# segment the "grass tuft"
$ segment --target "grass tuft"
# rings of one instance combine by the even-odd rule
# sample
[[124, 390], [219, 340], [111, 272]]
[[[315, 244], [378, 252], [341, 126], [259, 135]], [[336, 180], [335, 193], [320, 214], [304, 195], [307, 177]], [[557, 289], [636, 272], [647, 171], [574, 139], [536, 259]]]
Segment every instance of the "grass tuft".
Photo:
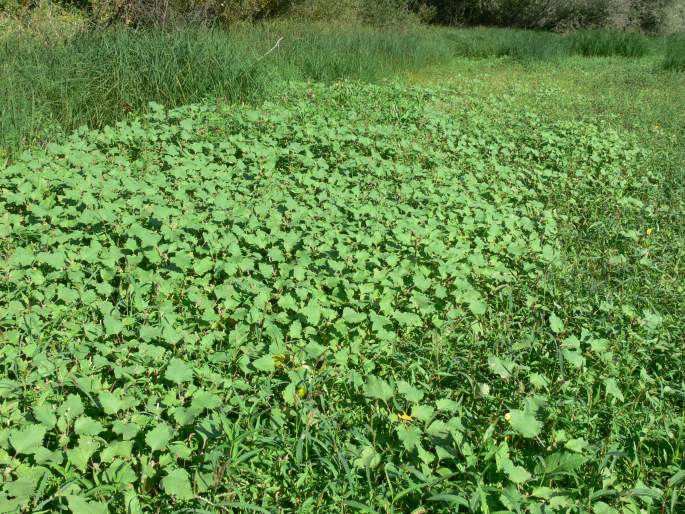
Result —
[[685, 34], [680, 34], [669, 37], [666, 44], [666, 55], [661, 67], [668, 71], [674, 71], [685, 72]]
[[642, 34], [636, 33], [596, 29], [576, 32], [570, 36], [570, 45], [573, 52], [585, 56], [608, 57], [616, 56], [636, 58], [646, 55], [649, 49], [648, 38]]
[[445, 38], [449, 41], [451, 50], [455, 55], [474, 58], [507, 57], [522, 61], [533, 60], [547, 60], [551, 58], [556, 58], [568, 53], [564, 45], [564, 39], [561, 35], [547, 32], [543, 32], [509, 29], [476, 28], [465, 30], [452, 30], [445, 31]]

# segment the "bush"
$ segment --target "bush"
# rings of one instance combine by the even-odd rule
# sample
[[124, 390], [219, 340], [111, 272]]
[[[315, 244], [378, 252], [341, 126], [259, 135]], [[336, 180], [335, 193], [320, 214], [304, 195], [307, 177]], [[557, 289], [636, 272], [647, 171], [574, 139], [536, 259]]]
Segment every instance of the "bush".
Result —
[[294, 19], [311, 21], [316, 22], [334, 19], [337, 23], [352, 24], [361, 22], [360, 11], [360, 0], [339, 0], [335, 2], [328, 0], [309, 0], [305, 1], [296, 1], [289, 7], [288, 12]]
[[436, 12], [436, 21], [449, 24], [466, 23], [562, 30], [598, 27], [610, 27], [618, 29], [636, 29], [654, 32], [662, 30], [673, 10], [683, 0], [486, 0], [420, 0], [419, 4], [431, 6]]
[[607, 56], [640, 57], [646, 54], [648, 49], [648, 42], [646, 37], [642, 34], [609, 30], [598, 30], [588, 30], [575, 32], [570, 36], [571, 40], [571, 48], [576, 53], [585, 56]]
[[87, 29], [87, 18], [77, 10], [66, 9], [50, 2], [46, 2], [29, 9], [16, 9], [0, 11], [0, 42], [26, 37], [41, 40], [45, 43], [50, 44], [67, 39]]
[[196, 24], [213, 25], [219, 23], [230, 24], [240, 21], [253, 20], [275, 14], [286, 7], [290, 3], [284, 0], [129, 0], [92, 0], [90, 10], [93, 19], [99, 23], [110, 23], [116, 21], [122, 22], [127, 25], [139, 27], [148, 26], [165, 26], [191, 23]]

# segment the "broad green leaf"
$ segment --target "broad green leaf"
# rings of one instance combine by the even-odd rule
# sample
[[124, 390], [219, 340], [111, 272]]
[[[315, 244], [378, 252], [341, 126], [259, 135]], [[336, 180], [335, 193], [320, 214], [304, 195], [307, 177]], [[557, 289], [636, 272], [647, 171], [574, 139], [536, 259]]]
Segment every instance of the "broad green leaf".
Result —
[[4, 487], [4, 491], [13, 497], [23, 502], [28, 502], [34, 493], [36, 488], [36, 481], [29, 477], [25, 478], [20, 478], [13, 481], [5, 482]]
[[304, 348], [305, 352], [310, 359], [317, 359], [327, 350], [324, 346], [314, 342], [310, 342]]
[[501, 379], [507, 380], [511, 377], [517, 365], [512, 361], [501, 358], [497, 356], [488, 356], [488, 366], [491, 371], [496, 374], [500, 376]]
[[612, 378], [606, 378], [604, 382], [606, 390], [606, 394], [611, 396], [615, 398], [620, 401], [624, 401], [624, 397], [622, 393], [617, 384], [616, 380]]
[[100, 453], [100, 458], [101, 462], [111, 462], [116, 458], [122, 458], [127, 459], [132, 456], [133, 445], [133, 441], [114, 441], [109, 443]]
[[138, 478], [130, 463], [124, 461], [120, 459], [116, 459], [106, 468], [102, 475], [102, 479], [106, 482], [112, 484], [130, 484], [135, 482]]
[[410, 426], [398, 425], [396, 429], [398, 437], [407, 451], [411, 451], [416, 448], [417, 445], [420, 444], [422, 433], [418, 427], [414, 426]]
[[197, 275], [204, 275], [210, 271], [214, 265], [214, 261], [210, 257], [206, 257], [195, 262], [193, 266], [193, 269]]
[[184, 361], [177, 358], [171, 358], [164, 375], [166, 379], [178, 385], [185, 382], [192, 382], [193, 378], [193, 369]]
[[126, 404], [122, 398], [116, 393], [111, 391], [104, 391], [100, 393], [99, 392], [98, 397], [99, 401], [102, 406], [105, 413], [111, 415], [115, 414], [124, 408]]
[[70, 394], [67, 398], [65, 402], [58, 408], [58, 414], [63, 417], [69, 421], [73, 420], [79, 416], [84, 413], [84, 408], [80, 397], [74, 394]]
[[124, 494], [124, 501], [126, 512], [126, 514], [143, 514], [144, 512], [140, 503], [140, 501], [135, 489], [133, 488], [127, 488]]
[[582, 368], [585, 364], [585, 359], [580, 352], [564, 349], [562, 353], [565, 360], [570, 363], [573, 367], [578, 368]]
[[416, 403], [420, 402], [424, 396], [424, 392], [405, 381], [398, 381], [397, 385], [397, 389], [399, 393], [405, 397], [409, 402]]
[[74, 424], [74, 430], [77, 435], [84, 435], [95, 436], [102, 432], [104, 429], [103, 425], [99, 422], [87, 416], [82, 416], [77, 418]]
[[43, 443], [43, 439], [46, 433], [46, 428], [41, 425], [30, 425], [22, 429], [10, 431], [9, 437], [9, 441], [17, 454], [33, 454], [41, 448]]
[[321, 319], [322, 313], [321, 307], [317, 302], [312, 300], [300, 311], [306, 318], [308, 324], [315, 327], [319, 325]]
[[152, 451], [158, 451], [165, 447], [171, 439], [173, 434], [170, 426], [165, 423], [160, 423], [145, 435], [145, 441]]
[[458, 402], [448, 399], [440, 399], [436, 401], [436, 406], [439, 411], [446, 412], [454, 413], [459, 411], [460, 404]]
[[99, 447], [99, 443], [91, 437], [87, 436], [80, 436], [76, 447], [66, 450], [67, 460], [82, 472], [85, 472], [90, 459]]
[[587, 441], [582, 438], [575, 438], [569, 440], [564, 444], [565, 448], [571, 451], [578, 453], [582, 453], [589, 445]]
[[50, 404], [41, 404], [33, 407], [33, 414], [35, 419], [47, 428], [50, 429], [54, 428], [57, 422], [57, 418], [55, 412], [54, 406]]
[[352, 324], [358, 324], [364, 321], [367, 317], [365, 313], [358, 312], [351, 308], [348, 307], [344, 308], [342, 317], [345, 322]]
[[253, 361], [252, 364], [256, 369], [264, 372], [271, 373], [275, 371], [275, 364], [273, 356], [269, 354], [267, 354]]
[[116, 318], [111, 315], [104, 315], [103, 318], [103, 323], [105, 327], [105, 331], [106, 335], [115, 335], [120, 333], [123, 331], [124, 325], [120, 319]]
[[411, 411], [413, 417], [421, 421], [426, 422], [430, 421], [433, 416], [435, 411], [433, 407], [429, 405], [424, 405], [414, 404]]
[[214, 409], [218, 407], [222, 404], [221, 398], [215, 394], [205, 391], [201, 390], [194, 393], [191, 402], [191, 406], [194, 411], [199, 412], [206, 409]]
[[487, 310], [487, 304], [482, 300], [478, 299], [474, 299], [469, 302], [469, 308], [472, 313], [477, 316], [481, 316], [485, 314]]
[[121, 436], [125, 440], [130, 440], [134, 438], [140, 430], [140, 428], [137, 424], [133, 423], [126, 423], [119, 420], [115, 420], [112, 426], [113, 432]]
[[549, 323], [552, 330], [555, 334], [559, 334], [565, 331], [565, 327], [563, 321], [554, 313], [552, 313], [549, 318]]
[[416, 273], [413, 278], [413, 283], [419, 290], [423, 291], [427, 291], [431, 286], [431, 282], [426, 276], [421, 273]]
[[109, 514], [109, 510], [106, 503], [93, 501], [89, 501], [85, 498], [79, 496], [69, 495], [67, 498], [67, 503], [72, 514]]
[[175, 469], [167, 474], [162, 480], [162, 487], [165, 492], [181, 500], [187, 500], [192, 499], [194, 495], [190, 481], [190, 477], [186, 471], [182, 469]]
[[42, 447], [38, 448], [34, 454], [34, 458], [37, 464], [41, 465], [56, 466], [61, 466], [64, 460], [64, 453], [61, 451], [51, 451], [46, 448]]
[[358, 458], [354, 460], [355, 467], [359, 469], [364, 469], [368, 468], [372, 469], [377, 467], [380, 463], [380, 455], [370, 446], [365, 446], [362, 450]]
[[365, 384], [364, 389], [365, 395], [370, 398], [381, 400], [386, 402], [392, 398], [393, 394], [393, 389], [389, 383], [382, 379], [374, 375], [369, 375]]
[[542, 423], [537, 420], [534, 414], [518, 410], [513, 410], [509, 413], [511, 414], [510, 423], [513, 429], [525, 438], [534, 438], [539, 434], [542, 428]]
[[503, 468], [509, 479], [511, 481], [516, 484], [520, 484], [524, 483], [528, 481], [532, 478], [531, 474], [523, 467], [514, 465], [509, 459], [505, 464]]
[[593, 514], [619, 514], [619, 511], [604, 502], [600, 501], [593, 505]]

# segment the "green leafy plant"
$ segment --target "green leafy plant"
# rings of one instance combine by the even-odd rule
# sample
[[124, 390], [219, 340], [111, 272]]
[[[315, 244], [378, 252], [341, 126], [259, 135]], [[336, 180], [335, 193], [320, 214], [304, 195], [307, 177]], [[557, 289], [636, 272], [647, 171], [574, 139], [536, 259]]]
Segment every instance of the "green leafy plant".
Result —
[[[259, 106], [204, 103], [169, 109], [153, 102], [147, 115], [98, 130], [81, 129], [43, 149], [28, 150], [0, 168], [0, 462], [3, 466], [0, 501], [3, 511], [72, 512], [140, 512], [175, 509], [248, 512], [432, 511], [613, 512], [623, 508], [678, 512], [682, 490], [682, 366], [682, 322], [676, 289], [645, 298], [624, 271], [632, 264], [652, 276], [641, 223], [657, 214], [639, 191], [652, 191], [658, 180], [650, 153], [633, 134], [601, 123], [547, 119], [503, 96], [470, 96], [444, 89], [347, 82], [329, 84], [293, 83]], [[577, 235], [600, 231], [603, 253], [599, 259]], [[619, 282], [609, 293], [597, 288]]]

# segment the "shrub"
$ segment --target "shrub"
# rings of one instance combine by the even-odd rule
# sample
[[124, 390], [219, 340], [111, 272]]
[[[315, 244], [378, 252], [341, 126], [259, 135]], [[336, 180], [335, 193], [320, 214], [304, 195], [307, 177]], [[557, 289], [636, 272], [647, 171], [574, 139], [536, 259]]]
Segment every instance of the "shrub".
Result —
[[618, 29], [630, 28], [654, 32], [661, 30], [671, 17], [676, 5], [682, 4], [682, 0], [486, 0], [420, 0], [420, 4], [431, 6], [436, 11], [436, 21], [449, 24], [464, 23], [551, 29], [562, 30], [597, 27], [612, 27]]
[[335, 2], [328, 0], [295, 1], [289, 8], [287, 13], [295, 19], [305, 20], [317, 22], [334, 19], [338, 23], [348, 24], [361, 22], [360, 15], [360, 0], [339, 0]]
[[253, 20], [277, 13], [289, 3], [285, 0], [202, 0], [198, 1], [190, 0], [92, 0], [90, 11], [94, 20], [100, 23], [109, 23], [119, 21], [131, 26], [163, 26], [189, 23], [211, 25], [219, 23], [229, 24], [245, 20]]

